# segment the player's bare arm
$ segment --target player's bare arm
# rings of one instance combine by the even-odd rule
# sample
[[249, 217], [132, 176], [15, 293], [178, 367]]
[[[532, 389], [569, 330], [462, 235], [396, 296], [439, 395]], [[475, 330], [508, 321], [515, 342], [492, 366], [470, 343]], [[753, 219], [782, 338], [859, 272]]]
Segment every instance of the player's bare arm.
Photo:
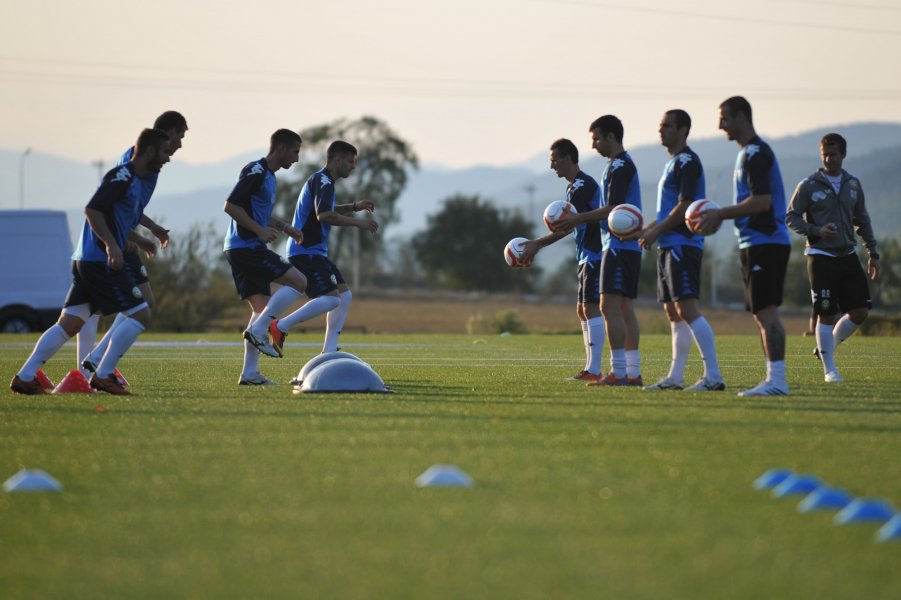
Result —
[[140, 221], [140, 224], [149, 230], [160, 242], [160, 248], [166, 249], [169, 243], [169, 230], [159, 225], [149, 217], [142, 214]]
[[646, 249], [650, 249], [659, 237], [664, 233], [677, 227], [680, 223], [684, 222], [685, 213], [691, 201], [680, 198], [679, 202], [675, 205], [669, 214], [661, 221], [654, 221], [643, 230], [634, 236], [628, 238], [622, 238], [626, 241], [637, 238], [641, 246]]
[[293, 239], [296, 243], [301, 243], [303, 239], [302, 232], [287, 222], [275, 217], [270, 217], [269, 222], [271, 227], [275, 228], [275, 229], [284, 233]]
[[224, 210], [237, 224], [255, 233], [260, 240], [267, 244], [275, 240], [278, 236], [278, 231], [273, 227], [264, 227], [258, 223], [241, 207], [236, 204], [226, 201], [225, 203]]
[[123, 253], [114, 236], [107, 225], [105, 217], [100, 211], [90, 208], [85, 208], [85, 212], [86, 218], [91, 228], [94, 232], [104, 243], [110, 268], [117, 270], [122, 269], [124, 262]]
[[770, 194], [749, 196], [740, 203], [705, 212], [700, 224], [699, 229], [705, 235], [717, 230], [721, 224], [723, 220], [740, 218], [764, 212], [770, 209], [772, 198]]
[[340, 214], [336, 211], [330, 211], [317, 214], [317, 217], [320, 222], [331, 226], [346, 227], [357, 227], [362, 230], [368, 231], [372, 233], [376, 233], [379, 227], [378, 223], [371, 219], [366, 219], [346, 216]]
[[370, 200], [365, 199], [352, 202], [351, 204], [336, 205], [335, 211], [343, 215], [360, 211], [366, 211], [370, 213], [373, 213], [375, 209], [375, 204]]
[[551, 232], [539, 238], [529, 240], [523, 244], [523, 252], [521, 253], [520, 262], [527, 266], [532, 263], [539, 250], [552, 244], [569, 235], [568, 231], [558, 229], [557, 231]]
[[144, 251], [148, 258], [152, 258], [156, 255], [157, 247], [156, 243], [152, 240], [145, 237], [133, 230], [128, 234], [127, 238], [129, 243], [134, 245], [137, 250]]

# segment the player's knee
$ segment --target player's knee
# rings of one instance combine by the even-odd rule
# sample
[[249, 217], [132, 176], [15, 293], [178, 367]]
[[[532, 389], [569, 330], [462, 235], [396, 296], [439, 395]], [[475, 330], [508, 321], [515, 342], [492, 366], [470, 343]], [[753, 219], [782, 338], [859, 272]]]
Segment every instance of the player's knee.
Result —
[[868, 316], [869, 310], [865, 308], [852, 309], [854, 310], [849, 311], [849, 319], [857, 325], [861, 325], [865, 321]]

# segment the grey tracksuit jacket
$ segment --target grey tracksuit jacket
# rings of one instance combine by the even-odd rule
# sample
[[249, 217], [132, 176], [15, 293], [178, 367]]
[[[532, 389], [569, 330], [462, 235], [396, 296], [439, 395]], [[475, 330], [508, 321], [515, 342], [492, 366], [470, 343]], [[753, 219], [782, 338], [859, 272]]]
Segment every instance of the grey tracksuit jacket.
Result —
[[[841, 257], [852, 252], [856, 246], [855, 229], [864, 242], [870, 256], [876, 253], [876, 243], [869, 215], [865, 206], [864, 193], [859, 180], [843, 170], [839, 193], [837, 195], [821, 170], [819, 170], [798, 184], [787, 210], [786, 223], [790, 229], [807, 238], [807, 247], [815, 248]], [[838, 235], [828, 239], [820, 238], [816, 233], [820, 227], [831, 222], [838, 228]]]

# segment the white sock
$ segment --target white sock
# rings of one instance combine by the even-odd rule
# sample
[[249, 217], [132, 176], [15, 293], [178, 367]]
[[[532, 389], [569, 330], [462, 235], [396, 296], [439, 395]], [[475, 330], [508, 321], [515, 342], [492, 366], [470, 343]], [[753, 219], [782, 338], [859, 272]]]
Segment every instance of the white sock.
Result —
[[339, 304], [337, 308], [329, 311], [327, 318], [327, 325], [323, 349], [322, 352], [330, 352], [337, 351], [338, 345], [338, 339], [344, 325], [352, 300], [352, 292], [348, 290], [339, 294]]
[[100, 318], [100, 313], [95, 313], [90, 316], [76, 336], [77, 344], [77, 367], [86, 377], [90, 377], [90, 372], [82, 368], [82, 364], [84, 360], [91, 352], [95, 345]]
[[671, 322], [672, 344], [672, 357], [670, 370], [666, 378], [679, 383], [684, 383], [684, 373], [690, 352], [692, 335], [691, 329], [686, 321], [683, 320], [675, 322]]
[[836, 349], [843, 341], [852, 336], [859, 326], [853, 322], [847, 314], [846, 314], [836, 323], [833, 329], [834, 343]]
[[98, 366], [108, 348], [113, 335], [115, 335], [115, 330], [122, 322], [128, 318], [122, 313], [118, 313], [110, 327], [102, 338], [91, 351], [88, 356], [92, 363]]
[[[241, 377], [244, 378], [257, 374], [259, 370], [260, 351], [247, 340], [244, 340], [244, 357], [243, 368]], [[247, 326], [249, 329], [256, 321], [261, 314], [253, 311]]]
[[833, 326], [826, 324], [818, 324], [815, 333], [819, 354], [823, 367], [825, 373], [836, 370], [834, 355], [835, 340], [833, 332]]
[[47, 360], [48, 360], [68, 341], [70, 337], [58, 323], [52, 326], [44, 332], [37, 342], [31, 354], [17, 375], [24, 381], [32, 381], [35, 377], [37, 372]]
[[590, 318], [586, 323], [588, 330], [589, 352], [589, 363], [586, 369], [590, 373], [598, 375], [601, 374], [602, 353], [606, 335], [605, 322], [602, 316]]
[[626, 352], [624, 348], [618, 349], [611, 349], [611, 364], [614, 375], [618, 380], [626, 377]]
[[127, 317], [117, 326], [113, 332], [107, 349], [102, 359], [99, 364], [96, 374], [101, 379], [113, 374], [120, 359], [125, 354], [145, 328], [140, 322], [132, 318]]
[[767, 375], [766, 380], [769, 382], [782, 387], [787, 387], [785, 371], [785, 360], [779, 361], [767, 361]]
[[286, 332], [292, 327], [297, 324], [308, 320], [337, 308], [339, 304], [339, 297], [328, 295], [309, 300], [305, 304], [295, 311], [278, 320], [277, 326], [282, 332]]
[[626, 375], [630, 378], [636, 378], [640, 377], [641, 370], [640, 365], [640, 356], [639, 352], [636, 348], [635, 350], [625, 350], [626, 368]]
[[293, 302], [300, 298], [304, 294], [287, 285], [281, 287], [271, 296], [267, 305], [260, 315], [256, 322], [252, 327], [252, 331], [259, 337], [262, 338], [266, 336], [271, 321], [277, 319], [279, 315], [285, 311]]
[[583, 341], [586, 357], [585, 365], [582, 371], [590, 372], [591, 360], [592, 357], [589, 333], [589, 326], [587, 321], [580, 321], [580, 325], [582, 330]]
[[703, 316], [701, 316], [690, 324], [691, 333], [703, 359], [705, 368], [704, 377], [711, 382], [717, 382], [722, 380], [722, 376], [719, 369], [715, 345], [715, 337], [712, 328]]

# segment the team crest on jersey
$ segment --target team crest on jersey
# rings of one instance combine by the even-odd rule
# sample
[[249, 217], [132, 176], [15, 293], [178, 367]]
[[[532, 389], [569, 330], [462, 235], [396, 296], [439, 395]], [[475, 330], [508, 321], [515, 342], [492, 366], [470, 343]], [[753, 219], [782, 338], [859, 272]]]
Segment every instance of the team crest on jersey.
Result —
[[117, 171], [111, 182], [125, 182], [129, 181], [132, 175], [131, 171], [127, 167], [123, 167]]
[[329, 185], [332, 183], [328, 176], [323, 173], [320, 180], [320, 184], [324, 186]]
[[617, 159], [612, 160], [610, 164], [610, 171], [612, 172], [625, 165], [625, 161], [622, 159], [617, 158]]
[[144, 296], [139, 288], [140, 287], [135, 286], [132, 290], [132, 294], [134, 298], [140, 299]]
[[248, 175], [253, 175], [262, 174], [264, 171], [262, 164], [258, 163], [254, 163], [249, 172], [248, 171]]
[[335, 274], [332, 274], [330, 277], [330, 282], [335, 285], [337, 285], [337, 279]]
[[576, 191], [585, 185], [584, 181], [581, 179], [575, 179], [571, 185], [571, 189], [574, 193]]
[[745, 152], [748, 159], [752, 158], [754, 155], [760, 151], [760, 147], [754, 144], [750, 144], [745, 147]]
[[824, 200], [828, 197], [828, 193], [822, 190], [812, 193], [811, 198], [812, 202], [818, 202]]
[[148, 275], [148, 273], [145, 265], [142, 264], [139, 270], [141, 276], [143, 277], [147, 277]]
[[681, 153], [677, 158], [681, 165], [683, 166], [693, 160], [691, 154], [685, 153]]

